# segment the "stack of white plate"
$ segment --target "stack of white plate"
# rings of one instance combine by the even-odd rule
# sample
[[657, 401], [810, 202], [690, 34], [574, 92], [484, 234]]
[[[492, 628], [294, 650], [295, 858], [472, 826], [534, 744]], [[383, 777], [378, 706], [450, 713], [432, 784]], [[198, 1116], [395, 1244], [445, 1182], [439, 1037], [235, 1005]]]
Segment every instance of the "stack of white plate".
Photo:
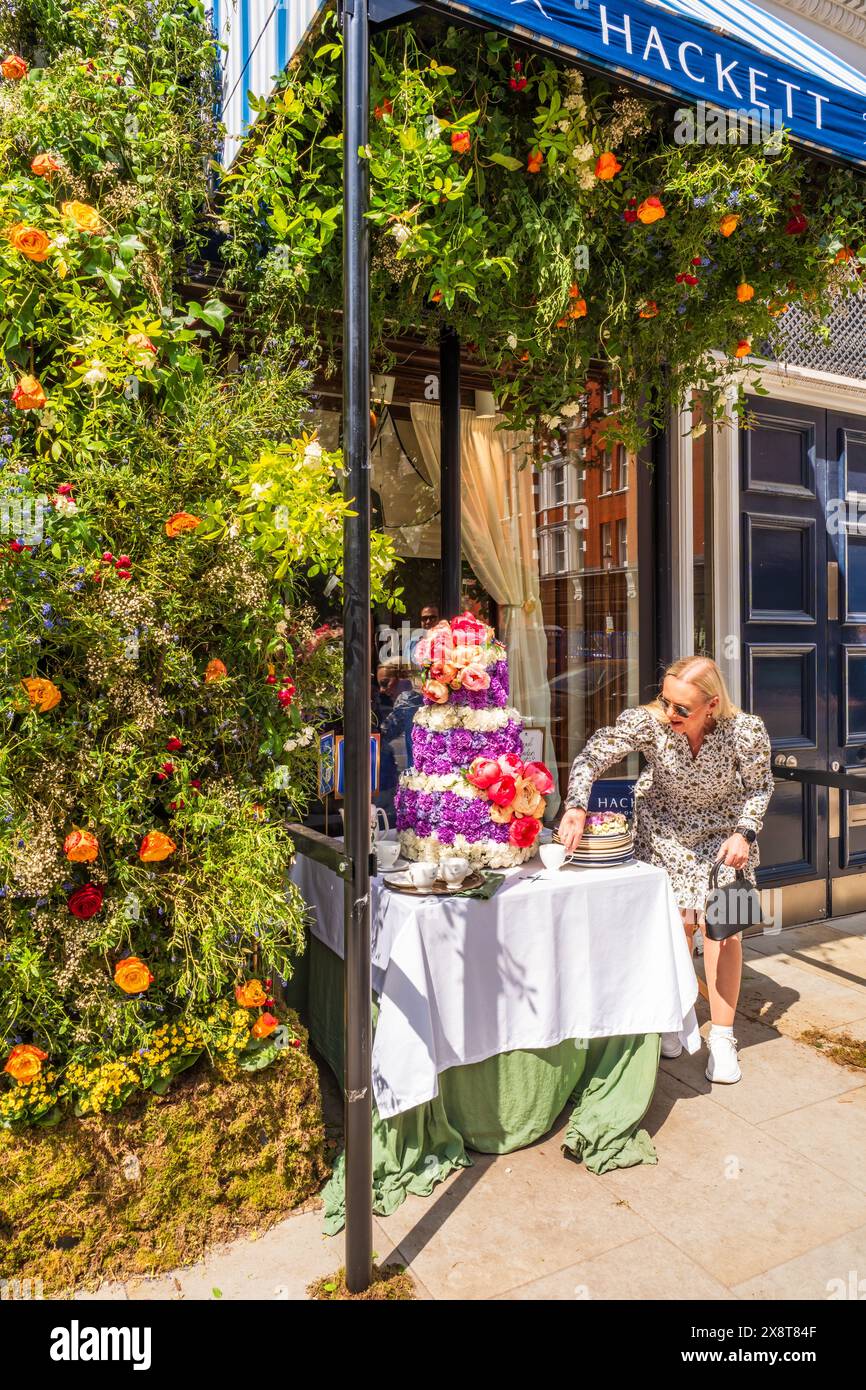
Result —
[[585, 832], [576, 851], [569, 856], [569, 862], [583, 866], [612, 866], [628, 862], [633, 858], [633, 835], [629, 832], [624, 834], [614, 835], [595, 835]]

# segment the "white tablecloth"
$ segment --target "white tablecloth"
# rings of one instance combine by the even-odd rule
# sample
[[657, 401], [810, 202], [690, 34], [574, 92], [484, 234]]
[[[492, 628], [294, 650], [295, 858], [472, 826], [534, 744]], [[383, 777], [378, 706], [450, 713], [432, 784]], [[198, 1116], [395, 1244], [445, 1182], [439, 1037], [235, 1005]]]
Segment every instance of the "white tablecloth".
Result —
[[[694, 1008], [698, 984], [669, 880], [662, 869], [636, 863], [618, 868], [544, 871], [537, 859], [512, 871], [490, 900], [411, 896], [389, 891], [378, 877], [371, 888], [373, 986], [381, 1002], [373, 1049], [373, 1086], [378, 1113], [386, 1119], [432, 1099], [438, 1094], [438, 1075], [450, 1067], [477, 1062], [506, 1051], [546, 1048], [567, 1040], [670, 1031], [679, 1033], [689, 1053], [701, 1045]], [[291, 874], [314, 913], [312, 932], [341, 957], [343, 953], [343, 880], [319, 864], [299, 854]]]

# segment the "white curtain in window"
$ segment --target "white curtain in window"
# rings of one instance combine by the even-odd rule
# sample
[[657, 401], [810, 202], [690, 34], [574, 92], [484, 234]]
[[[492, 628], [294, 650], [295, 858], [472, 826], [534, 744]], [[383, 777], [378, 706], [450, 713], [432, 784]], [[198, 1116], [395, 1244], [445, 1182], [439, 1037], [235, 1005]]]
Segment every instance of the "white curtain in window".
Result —
[[[478, 579], [498, 605], [502, 616], [502, 636], [508, 652], [512, 702], [521, 712], [527, 724], [544, 729], [544, 759], [556, 778], [555, 755], [550, 730], [550, 696], [547, 674], [547, 642], [541, 609], [532, 462], [528, 448], [530, 436], [498, 428], [502, 418], [478, 418], [473, 411], [460, 411], [463, 549]], [[436, 404], [412, 403], [411, 415], [421, 453], [432, 483], [440, 484], [440, 410]], [[548, 813], [555, 813], [560, 801], [556, 788], [548, 799]]]

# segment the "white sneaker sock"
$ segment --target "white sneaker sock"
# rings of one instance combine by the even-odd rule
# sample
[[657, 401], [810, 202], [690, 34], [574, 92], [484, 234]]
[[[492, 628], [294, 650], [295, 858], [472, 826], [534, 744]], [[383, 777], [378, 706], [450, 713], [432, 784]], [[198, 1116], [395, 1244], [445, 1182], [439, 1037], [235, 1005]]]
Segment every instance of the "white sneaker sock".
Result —
[[733, 1036], [733, 1026], [724, 1026], [711, 1023], [710, 1034], [712, 1036]]

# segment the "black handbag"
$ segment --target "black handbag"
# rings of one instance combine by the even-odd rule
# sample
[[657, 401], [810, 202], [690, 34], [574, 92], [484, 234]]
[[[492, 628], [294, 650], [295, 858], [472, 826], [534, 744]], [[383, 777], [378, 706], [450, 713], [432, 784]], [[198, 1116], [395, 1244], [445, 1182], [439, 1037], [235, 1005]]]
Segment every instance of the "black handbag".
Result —
[[719, 873], [723, 865], [719, 860], [711, 869], [705, 909], [705, 934], [710, 940], [721, 941], [741, 931], [746, 927], [764, 925], [758, 894], [747, 881], [742, 870], [737, 870], [735, 880], [728, 884], [719, 886]]

